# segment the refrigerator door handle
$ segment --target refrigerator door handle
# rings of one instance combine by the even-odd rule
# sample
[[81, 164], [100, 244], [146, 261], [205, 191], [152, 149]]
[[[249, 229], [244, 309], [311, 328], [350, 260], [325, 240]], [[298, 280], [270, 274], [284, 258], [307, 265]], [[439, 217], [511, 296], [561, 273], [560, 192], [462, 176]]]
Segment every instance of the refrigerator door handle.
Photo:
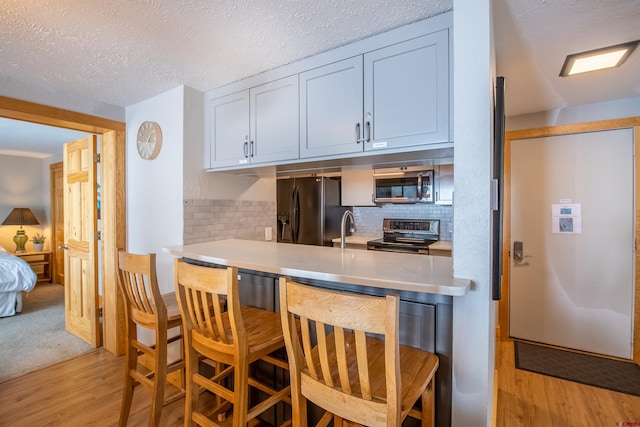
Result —
[[292, 239], [293, 243], [298, 243], [299, 225], [299, 201], [298, 186], [294, 185], [293, 189], [292, 198], [292, 208], [291, 227]]

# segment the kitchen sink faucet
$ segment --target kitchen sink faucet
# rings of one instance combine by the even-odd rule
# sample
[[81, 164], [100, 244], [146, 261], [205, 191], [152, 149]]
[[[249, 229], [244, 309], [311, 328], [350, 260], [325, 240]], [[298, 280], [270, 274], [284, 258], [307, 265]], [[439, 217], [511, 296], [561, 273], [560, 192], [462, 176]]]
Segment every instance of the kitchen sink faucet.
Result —
[[354, 216], [351, 210], [346, 210], [343, 215], [342, 217], [341, 224], [341, 248], [345, 249], [346, 245], [345, 243], [346, 225], [347, 220], [349, 217], [351, 222], [351, 226], [350, 230], [352, 233], [356, 231], [356, 227], [355, 220]]

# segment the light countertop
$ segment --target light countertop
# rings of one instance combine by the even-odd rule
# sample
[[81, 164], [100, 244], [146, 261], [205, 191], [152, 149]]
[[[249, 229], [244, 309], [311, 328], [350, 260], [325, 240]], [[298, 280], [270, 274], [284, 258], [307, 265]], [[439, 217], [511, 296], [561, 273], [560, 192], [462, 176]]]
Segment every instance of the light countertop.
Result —
[[450, 241], [437, 241], [437, 242], [430, 245], [429, 244], [429, 249], [446, 251], [447, 250], [451, 251], [452, 249], [452, 242]]
[[[345, 236], [345, 243], [349, 244], [360, 245], [366, 245], [368, 241], [375, 240], [381, 237], [379, 236], [372, 236], [354, 235]], [[332, 243], [340, 243], [341, 238], [336, 238], [332, 239]]]
[[354, 249], [345, 249], [323, 246], [301, 245], [260, 241], [230, 239], [186, 245], [166, 246], [163, 251], [179, 256], [216, 264], [281, 275], [389, 289], [455, 296], [465, 295], [470, 286], [470, 280], [452, 277], [452, 258], [444, 257]]

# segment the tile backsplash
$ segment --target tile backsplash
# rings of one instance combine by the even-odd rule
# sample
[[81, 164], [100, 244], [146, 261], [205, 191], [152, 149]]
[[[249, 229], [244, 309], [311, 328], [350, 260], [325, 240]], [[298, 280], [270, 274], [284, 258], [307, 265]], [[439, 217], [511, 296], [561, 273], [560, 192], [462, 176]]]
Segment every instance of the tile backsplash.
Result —
[[354, 207], [353, 211], [356, 223], [357, 230], [355, 234], [362, 235], [381, 236], [383, 219], [388, 218], [411, 219], [440, 219], [440, 240], [452, 241], [453, 213], [453, 206], [449, 205], [421, 204], [386, 204], [379, 207]]
[[[232, 238], [254, 240], [265, 240], [265, 227], [271, 227], [274, 242], [276, 238], [277, 222], [276, 203], [268, 201], [214, 200], [189, 199], [184, 201], [184, 229], [183, 236], [184, 244], [190, 244]], [[381, 236], [382, 232], [382, 223], [384, 218], [392, 218], [411, 219], [415, 218], [440, 220], [440, 239], [452, 241], [453, 207], [445, 205], [423, 204], [387, 204], [379, 207], [353, 207], [357, 228], [356, 235]]]
[[184, 244], [189, 244], [233, 238], [252, 240], [265, 240], [265, 227], [271, 227], [274, 234], [276, 229], [276, 203], [265, 201], [219, 200], [192, 200], [184, 200], [184, 229], [183, 234]]

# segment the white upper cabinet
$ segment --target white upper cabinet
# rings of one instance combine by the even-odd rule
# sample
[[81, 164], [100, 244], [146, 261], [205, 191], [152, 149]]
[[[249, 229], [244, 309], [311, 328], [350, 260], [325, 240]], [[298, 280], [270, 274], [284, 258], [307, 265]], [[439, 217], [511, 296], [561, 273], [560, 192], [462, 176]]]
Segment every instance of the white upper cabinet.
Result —
[[313, 157], [358, 152], [363, 150], [362, 137], [363, 129], [362, 125], [363, 109], [363, 88], [362, 84], [363, 74], [362, 55], [320, 67], [300, 74], [300, 157]]
[[377, 206], [373, 201], [375, 192], [374, 185], [373, 169], [343, 169], [341, 175], [341, 206]]
[[245, 151], [248, 147], [250, 122], [249, 115], [249, 89], [226, 96], [209, 100], [207, 104], [207, 119], [210, 151], [209, 166], [234, 166], [239, 164], [246, 163]]
[[437, 172], [435, 180], [435, 199], [436, 204], [450, 205], [453, 204], [454, 182], [454, 164], [448, 164], [446, 165], [441, 165], [437, 167]]
[[320, 161], [356, 165], [360, 160], [374, 163], [385, 156], [394, 161], [411, 156], [413, 152], [451, 147], [450, 122], [450, 38], [453, 14], [446, 13], [365, 39], [285, 65], [205, 93], [205, 168], [212, 170], [248, 169], [250, 165], [269, 166]]
[[214, 168], [280, 161], [298, 158], [299, 147], [298, 120], [298, 76], [295, 75], [230, 95], [210, 100], [207, 105], [209, 142], [210, 146], [210, 167]]
[[250, 145], [251, 163], [264, 163], [299, 158], [299, 140], [298, 123], [299, 119], [298, 96], [298, 76], [294, 75], [250, 89], [251, 108]]
[[370, 52], [364, 55], [364, 94], [365, 150], [375, 150], [443, 142], [449, 142], [449, 52], [447, 31], [438, 32]]
[[357, 152], [400, 148], [449, 141], [449, 72], [448, 31], [441, 31], [436, 33], [399, 43], [358, 56], [305, 72], [300, 75], [300, 157], [333, 156]]

